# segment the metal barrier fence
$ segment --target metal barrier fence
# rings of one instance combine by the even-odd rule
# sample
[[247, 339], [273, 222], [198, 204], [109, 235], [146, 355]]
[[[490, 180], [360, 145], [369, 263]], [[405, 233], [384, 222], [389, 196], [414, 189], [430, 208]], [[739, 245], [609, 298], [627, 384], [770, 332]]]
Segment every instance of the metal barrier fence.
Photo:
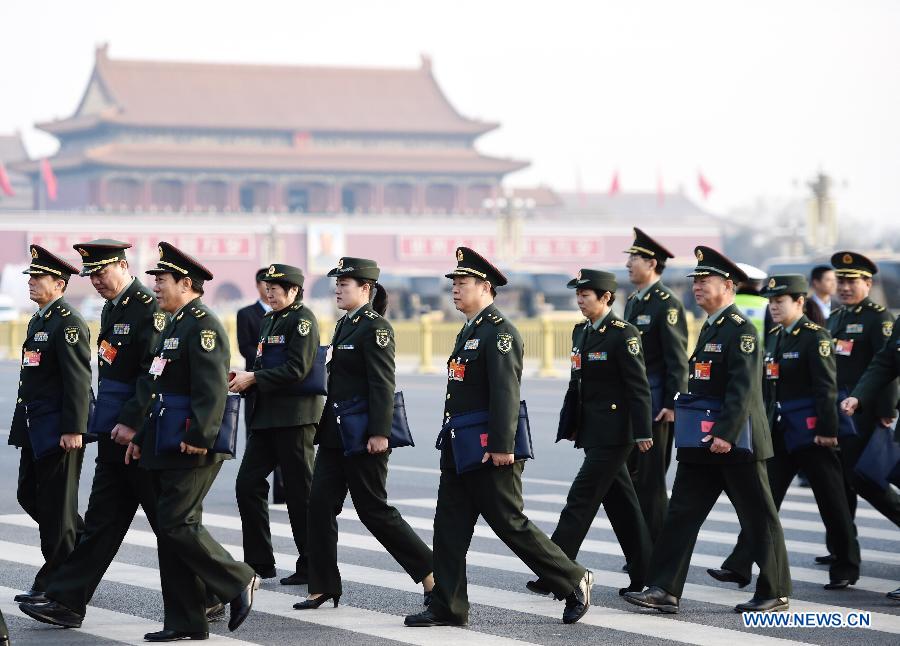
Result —
[[[429, 315], [425, 315], [416, 320], [405, 320], [392, 323], [395, 331], [396, 349], [399, 356], [416, 357], [416, 370], [421, 373], [443, 372], [443, 363], [453, 345], [462, 325], [461, 321], [441, 321]], [[518, 319], [514, 321], [523, 338], [526, 358], [539, 362], [539, 375], [552, 376], [559, 372], [554, 366], [555, 362], [568, 359], [571, 349], [571, 335], [573, 326], [582, 319], [577, 313], [560, 312], [529, 319]], [[0, 359], [18, 359], [26, 335], [28, 320], [23, 319], [16, 321], [0, 322]], [[241, 364], [237, 347], [235, 316], [226, 316], [222, 321], [228, 335], [232, 354], [232, 364]], [[335, 321], [327, 319], [319, 319], [322, 345], [330, 343]], [[699, 333], [700, 323], [688, 313], [689, 346], [692, 346]], [[96, 338], [99, 328], [99, 322], [90, 322], [89, 326], [92, 340]]]

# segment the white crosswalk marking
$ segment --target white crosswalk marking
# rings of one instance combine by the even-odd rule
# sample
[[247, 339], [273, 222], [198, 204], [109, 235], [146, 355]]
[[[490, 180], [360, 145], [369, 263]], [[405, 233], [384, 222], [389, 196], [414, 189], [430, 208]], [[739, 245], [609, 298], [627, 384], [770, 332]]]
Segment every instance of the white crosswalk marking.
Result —
[[[88, 610], [90, 618], [80, 629], [73, 629], [99, 638], [137, 646], [146, 644], [142, 634], [162, 629], [159, 623], [127, 614], [91, 606]], [[30, 622], [34, 621], [19, 610], [17, 603], [10, 600], [22, 591], [0, 586], [0, 608], [6, 617], [14, 616], [26, 618]], [[25, 562], [38, 567], [44, 562], [39, 550], [5, 542], [2, 548], [4, 552], [4, 559], [11, 560], [33, 549], [37, 552], [35, 562], [29, 559], [16, 558], [16, 562]], [[253, 646], [254, 642], [210, 634], [210, 639], [203, 643], [212, 646]], [[64, 632], [60, 629], [34, 622], [34, 631], [53, 632], [52, 641], [58, 641]], [[18, 551], [24, 547], [23, 553]]]

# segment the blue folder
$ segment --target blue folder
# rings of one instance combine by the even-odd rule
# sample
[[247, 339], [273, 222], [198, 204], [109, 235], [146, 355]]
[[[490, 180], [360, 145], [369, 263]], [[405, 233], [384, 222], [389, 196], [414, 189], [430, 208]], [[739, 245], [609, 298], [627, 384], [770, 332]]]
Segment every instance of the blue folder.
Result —
[[[327, 346], [319, 346], [312, 367], [303, 380], [285, 386], [278, 391], [294, 395], [327, 395], [327, 375], [325, 363]], [[261, 368], [266, 369], [277, 367], [287, 362], [287, 349], [284, 345], [264, 344], [262, 354], [260, 358]]]
[[892, 436], [894, 431], [878, 422], [871, 436], [855, 467], [856, 474], [868, 480], [883, 490], [888, 490], [890, 483], [900, 486], [900, 443]]
[[[436, 448], [440, 449], [445, 441], [451, 441], [457, 474], [460, 474], [475, 470], [488, 464], [482, 462], [487, 445], [489, 412], [485, 410], [459, 414], [449, 418], [443, 427], [436, 443]], [[533, 459], [534, 454], [526, 403], [521, 400], [513, 452], [516, 460]]]
[[[349, 456], [367, 453], [367, 444], [370, 434], [368, 430], [368, 398], [355, 397], [350, 400], [333, 403], [333, 411], [344, 448], [344, 456]], [[400, 448], [408, 446], [415, 446], [406, 416], [403, 392], [396, 392], [394, 396], [393, 415], [390, 435], [388, 439], [389, 448]]]
[[[191, 417], [190, 397], [186, 395], [168, 394], [161, 394], [157, 396], [151, 418], [156, 425], [156, 453], [160, 454], [181, 453], [180, 445], [184, 438], [187, 420]], [[237, 430], [241, 396], [230, 393], [226, 398], [226, 403], [221, 423], [211, 452], [228, 454], [234, 457], [236, 453]]]
[[[59, 444], [62, 434], [60, 428], [62, 412], [62, 404], [60, 400], [45, 399], [32, 401], [23, 405], [26, 426], [30, 445], [35, 459], [40, 459], [63, 451]], [[95, 398], [92, 390], [90, 396], [88, 423], [89, 429], [94, 412]], [[97, 440], [97, 435], [84, 431], [82, 439], [83, 445]]]
[[89, 427], [90, 433], [109, 435], [116, 425], [124, 403], [133, 397], [135, 393], [135, 385], [103, 377], [99, 383], [98, 392], [93, 416]]
[[[711, 424], [717, 421], [721, 408], [722, 402], [718, 398], [687, 393], [679, 393], [675, 400], [675, 436], [674, 441], [676, 448], [710, 448], [712, 440], [704, 442], [703, 438], [710, 434]], [[752, 435], [752, 429], [749, 416], [744, 422], [736, 442], [732, 443], [732, 450], [753, 452]]]

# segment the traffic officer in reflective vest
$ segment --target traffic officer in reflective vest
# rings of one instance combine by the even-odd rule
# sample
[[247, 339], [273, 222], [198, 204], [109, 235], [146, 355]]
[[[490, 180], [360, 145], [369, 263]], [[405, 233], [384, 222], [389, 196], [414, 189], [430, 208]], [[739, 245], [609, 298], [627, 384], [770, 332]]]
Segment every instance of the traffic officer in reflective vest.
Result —
[[[224, 415], [230, 357], [228, 340], [221, 322], [201, 301], [205, 282], [214, 277], [200, 262], [166, 242], [160, 242], [158, 266], [146, 272], [155, 276], [154, 292], [161, 309], [173, 317], [162, 333], [149, 372], [153, 377], [151, 414], [127, 448], [125, 460], [140, 459], [142, 467], [150, 470], [155, 494], [158, 529], [158, 553], [166, 624], [163, 630], [145, 634], [145, 640], [158, 642], [207, 638], [206, 591], [230, 603], [229, 630], [236, 630], [250, 612], [256, 575], [248, 565], [235, 561], [202, 525], [202, 504], [219, 471], [225, 454], [212, 452]], [[156, 442], [168, 440], [169, 420], [175, 420], [181, 440], [173, 452], [159, 451]], [[192, 595], [192, 602], [179, 609], [173, 606], [183, 595], [174, 591], [177, 586]], [[187, 399], [181, 410], [172, 404]]]
[[84, 523], [78, 514], [78, 484], [83, 456], [83, 434], [87, 431], [91, 393], [90, 345], [88, 328], [81, 315], [63, 298], [69, 279], [78, 269], [38, 245], [31, 245], [31, 264], [22, 272], [28, 275], [29, 298], [40, 307], [29, 322], [21, 356], [18, 394], [8, 442], [20, 448], [17, 497], [20, 505], [38, 524], [42, 552], [45, 562], [36, 575], [30, 591], [16, 596], [15, 601], [39, 603], [46, 601], [44, 595], [52, 575], [73, 549]]
[[625, 305], [624, 319], [639, 330], [647, 376], [651, 391], [653, 427], [653, 444], [648, 451], [633, 450], [630, 457], [629, 470], [652, 541], [656, 539], [661, 529], [668, 502], [668, 497], [665, 477], [670, 463], [673, 436], [671, 424], [674, 420], [674, 396], [687, 389], [687, 325], [683, 303], [661, 280], [667, 260], [674, 257], [672, 253], [635, 226], [633, 245], [625, 251], [630, 255], [626, 264], [630, 280], [637, 290], [630, 295]]
[[746, 277], [726, 256], [706, 246], [696, 247], [697, 266], [689, 276], [694, 277], [693, 292], [699, 306], [708, 314], [689, 362], [689, 394], [705, 398], [704, 408], [720, 407], [717, 416], [688, 424], [690, 411], [676, 399], [676, 442], [678, 466], [663, 530], [655, 544], [648, 576], [650, 587], [643, 592], [627, 592], [624, 597], [633, 604], [676, 614], [699, 530], [722, 492], [726, 492], [753, 547], [753, 560], [761, 567], [753, 600], [736, 605], [735, 612], [786, 610], [791, 584], [783, 533], [769, 486], [765, 463], [773, 454], [771, 437], [764, 409], [761, 384], [762, 360], [755, 327], [734, 305], [735, 284]]
[[487, 412], [487, 431], [481, 441], [484, 449], [481, 468], [457, 474], [452, 444], [449, 438], [441, 442], [441, 472], [434, 526], [434, 554], [435, 586], [431, 604], [424, 612], [406, 617], [406, 626], [466, 625], [468, 619], [469, 605], [466, 592], [466, 555], [478, 517], [482, 516], [498, 536], [544, 583], [549, 591], [567, 600], [563, 618], [566, 623], [576, 623], [589, 609], [593, 574], [571, 559], [524, 515], [521, 482], [524, 461], [515, 461], [514, 446], [520, 407], [520, 384], [524, 351], [521, 334], [493, 304], [496, 288], [507, 284], [507, 279], [499, 270], [472, 249], [461, 247], [456, 252], [457, 267], [445, 276], [453, 280], [452, 294], [455, 305], [467, 318], [448, 359], [448, 378], [444, 417], [445, 421], [460, 413]]
[[[883, 306], [872, 301], [869, 297], [873, 279], [878, 270], [876, 264], [861, 254], [851, 251], [839, 251], [832, 256], [831, 261], [838, 279], [837, 295], [842, 307], [832, 311], [827, 323], [828, 329], [834, 339], [839, 401], [851, 393], [877, 353], [884, 347], [893, 331], [893, 317]], [[856, 434], [840, 438], [840, 454], [851, 513], [855, 518], [857, 495], [861, 496], [893, 523], [900, 526], [900, 496], [890, 487], [884, 490], [856, 474], [855, 467], [878, 422], [890, 427], [897, 414], [898, 383], [895, 378], [885, 383], [871, 405], [863, 408], [853, 418]], [[831, 534], [825, 534], [830, 554], [815, 559], [820, 563], [831, 563], [835, 557]]]
[[[761, 293], [769, 299], [769, 309], [775, 325], [767, 335], [764, 368], [764, 398], [773, 439], [774, 456], [767, 461], [768, 476], [776, 506], [780, 507], [789, 486], [800, 469], [807, 473], [823, 522], [832, 538], [836, 557], [830, 568], [830, 582], [824, 587], [831, 590], [842, 589], [856, 582], [859, 576], [860, 550], [847, 503], [840, 462], [835, 450], [838, 445], [838, 427], [835, 368], [831, 337], [824, 328], [812, 322], [803, 314], [808, 285], [805, 277], [798, 275], [777, 275], [770, 278]], [[754, 551], [746, 531], [741, 531], [735, 548], [721, 568], [708, 570], [709, 574], [720, 581], [735, 582], [743, 587], [750, 582]]]
[[307, 505], [311, 483], [314, 454], [313, 439], [324, 405], [322, 394], [305, 394], [301, 385], [314, 367], [320, 340], [318, 322], [314, 314], [302, 301], [304, 278], [301, 268], [273, 263], [263, 274], [270, 311], [263, 318], [253, 371], [236, 371], [228, 385], [232, 392], [254, 391], [255, 401], [247, 427], [250, 432], [236, 483], [236, 495], [242, 522], [244, 560], [263, 578], [275, 577], [275, 561], [269, 524], [267, 479], [277, 466], [281, 466], [289, 519], [298, 555], [294, 573], [280, 581], [285, 585], [307, 584]]

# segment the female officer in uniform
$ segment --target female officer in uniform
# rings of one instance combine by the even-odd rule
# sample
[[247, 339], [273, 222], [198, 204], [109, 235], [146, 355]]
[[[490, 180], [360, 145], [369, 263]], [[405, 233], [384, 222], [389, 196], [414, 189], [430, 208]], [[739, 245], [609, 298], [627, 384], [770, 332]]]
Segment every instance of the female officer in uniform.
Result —
[[[634, 326], [618, 318], [610, 309], [617, 286], [614, 273], [583, 269], [567, 286], [576, 290], [578, 306], [588, 320], [573, 329], [571, 378], [561, 421], [561, 439], [573, 440], [576, 448], [584, 448], [585, 460], [571, 487], [557, 527], [551, 538], [571, 558], [575, 558], [599, 508], [603, 504], [628, 562], [631, 586], [619, 592], [642, 589], [652, 546], [650, 536], [627, 467], [627, 461], [636, 443], [642, 453], [652, 448], [652, 423], [650, 390], [643, 359], [639, 332]], [[549, 591], [543, 581], [530, 581], [526, 586], [534, 592], [545, 593]]]
[[[767, 333], [763, 383], [764, 402], [772, 433], [774, 456], [767, 461], [768, 479], [776, 507], [780, 506], [790, 484], [801, 468], [807, 475], [836, 557], [830, 565], [830, 580], [825, 589], [842, 589], [856, 582], [859, 576], [860, 552], [844, 488], [841, 467], [835, 448], [838, 444], [837, 389], [831, 336], [824, 328], [810, 321], [804, 314], [804, 303], [808, 288], [806, 279], [800, 275], [771, 276], [761, 295], [769, 297], [769, 309], [775, 326]], [[738, 583], [742, 588], [750, 582], [753, 552], [749, 536], [742, 530], [735, 548], [720, 569], [711, 569], [707, 571], [716, 580]]]
[[281, 467], [288, 513], [298, 556], [295, 573], [280, 580], [285, 586], [307, 583], [306, 545], [307, 539], [307, 504], [311, 483], [314, 452], [313, 437], [323, 409], [324, 396], [303, 393], [301, 385], [313, 368], [319, 346], [319, 331], [316, 316], [302, 302], [304, 276], [300, 268], [274, 263], [263, 273], [268, 303], [273, 309], [263, 317], [253, 371], [237, 371], [228, 386], [234, 393], [255, 387], [255, 406], [251, 409], [247, 427], [251, 431], [236, 482], [236, 495], [242, 522], [244, 560], [263, 578], [275, 577], [275, 563], [269, 523], [267, 478], [277, 466]]
[[[337, 562], [337, 515], [349, 490], [357, 514], [364, 525], [416, 582], [422, 582], [427, 606], [434, 585], [432, 552], [402, 518], [397, 510], [386, 503], [386, 482], [395, 385], [394, 333], [390, 323], [382, 317], [387, 305], [387, 294], [377, 282], [381, 270], [373, 260], [344, 257], [327, 276], [336, 278], [336, 305], [348, 313], [338, 321], [329, 351], [328, 368], [328, 397], [316, 437], [318, 446], [308, 510], [309, 541], [307, 549], [309, 570], [308, 599], [294, 605], [295, 609], [314, 609], [331, 599], [336, 608], [342, 593], [341, 580]], [[367, 440], [364, 447], [344, 447], [334, 410], [335, 405], [355, 398], [368, 400]], [[344, 453], [355, 449], [361, 452], [348, 456]]]

